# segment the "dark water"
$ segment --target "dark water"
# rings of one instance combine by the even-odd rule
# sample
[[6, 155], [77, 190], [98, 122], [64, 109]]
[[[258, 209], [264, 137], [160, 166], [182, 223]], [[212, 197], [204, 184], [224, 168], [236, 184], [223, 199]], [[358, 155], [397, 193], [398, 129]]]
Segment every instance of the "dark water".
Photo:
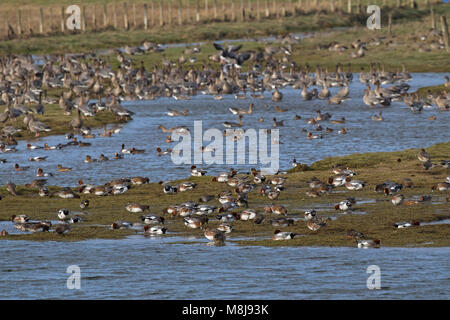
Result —
[[[159, 145], [163, 150], [174, 147], [176, 143], [164, 143], [167, 135], [157, 128], [160, 123], [168, 127], [186, 125], [192, 130], [195, 120], [203, 120], [203, 130], [210, 128], [225, 129], [222, 124], [225, 121], [237, 122], [237, 117], [228, 111], [228, 107], [247, 108], [251, 101], [255, 104], [253, 115], [243, 115], [243, 129], [253, 128], [257, 129], [272, 128], [272, 117], [284, 121], [284, 126], [280, 127], [279, 162], [281, 169], [289, 169], [294, 156], [300, 162], [309, 164], [326, 157], [368, 152], [387, 151], [426, 147], [439, 142], [445, 142], [450, 140], [449, 120], [450, 112], [440, 112], [435, 109], [425, 110], [420, 114], [413, 114], [403, 103], [394, 102], [391, 107], [383, 109], [384, 122], [371, 121], [371, 117], [381, 109], [365, 107], [362, 100], [364, 86], [359, 82], [357, 74], [350, 86], [350, 99], [337, 106], [327, 104], [325, 100], [303, 101], [299, 90], [288, 88], [283, 89], [284, 99], [277, 105], [290, 111], [283, 113], [276, 113], [273, 108], [276, 104], [271, 101], [271, 94], [267, 91], [264, 100], [254, 99], [236, 100], [233, 95], [225, 95], [223, 100], [217, 101], [206, 95], [193, 96], [189, 101], [177, 101], [172, 98], [162, 98], [152, 101], [127, 102], [123, 105], [135, 112], [134, 119], [124, 126], [120, 134], [107, 138], [81, 139], [92, 143], [91, 147], [70, 147], [54, 151], [35, 150], [31, 151], [26, 149], [26, 141], [21, 141], [17, 147], [19, 152], [12, 154], [0, 154], [0, 158], [6, 158], [8, 162], [0, 165], [0, 185], [12, 180], [17, 184], [29, 183], [35, 176], [38, 166], [55, 175], [49, 179], [49, 185], [76, 185], [79, 178], [84, 178], [85, 183], [102, 184], [112, 178], [127, 176], [148, 176], [154, 181], [185, 178], [189, 176], [189, 165], [174, 165], [169, 156], [157, 156], [155, 149]], [[332, 124], [328, 121], [322, 123], [323, 128], [329, 127], [334, 129], [333, 133], [315, 132], [315, 126], [306, 124], [305, 119], [315, 117], [318, 109], [332, 114], [332, 119], [346, 118], [346, 124]], [[146, 154], [125, 155], [124, 159], [102, 163], [83, 163], [86, 154], [98, 159], [101, 153], [112, 159], [114, 152], [120, 152], [122, 142], [129, 148], [146, 149]], [[443, 83], [444, 74], [413, 74], [413, 80], [409, 82], [412, 92], [421, 87]], [[31, 143], [42, 145], [46, 143], [53, 145], [67, 142], [64, 136], [53, 136], [40, 139]], [[190, 109], [187, 117], [170, 117], [166, 115], [167, 108]], [[203, 165], [197, 166], [208, 169], [208, 174], [214, 174], [228, 169], [230, 165]], [[302, 128], [306, 128], [316, 134], [323, 134], [323, 139], [307, 140]], [[15, 162], [32, 168], [24, 172], [15, 172], [12, 167]], [[49, 156], [46, 162], [28, 162], [30, 156]], [[72, 172], [56, 172], [57, 163], [73, 168]], [[245, 170], [259, 165], [249, 164], [247, 154], [247, 164], [243, 165], [233, 164], [235, 168]], [[341, 135], [336, 132], [345, 126], [348, 130], [347, 135]], [[426, 119], [434, 113], [438, 120], [432, 121]], [[301, 115], [302, 120], [292, 120], [295, 114]], [[265, 121], [261, 123], [256, 120], [262, 116]], [[332, 93], [336, 92], [340, 88], [332, 88]], [[210, 143], [205, 141], [204, 147]], [[96, 130], [97, 134], [103, 130]]]
[[[288, 248], [242, 247], [231, 244], [221, 247], [206, 246], [207, 239], [201, 239], [202, 243], [188, 244], [170, 244], [180, 238], [146, 238], [142, 236], [133, 236], [124, 240], [94, 240], [72, 243], [49, 242], [1, 241], [0, 286], [0, 299], [189, 299], [446, 299], [450, 299], [449, 248], [391, 248], [369, 249], [347, 248]], [[66, 272], [68, 265], [79, 265], [81, 273], [81, 288], [77, 290], [68, 290], [65, 283], [70, 275]], [[371, 290], [367, 289], [367, 278], [373, 274], [366, 271], [369, 265], [377, 265], [380, 269], [381, 290]]]

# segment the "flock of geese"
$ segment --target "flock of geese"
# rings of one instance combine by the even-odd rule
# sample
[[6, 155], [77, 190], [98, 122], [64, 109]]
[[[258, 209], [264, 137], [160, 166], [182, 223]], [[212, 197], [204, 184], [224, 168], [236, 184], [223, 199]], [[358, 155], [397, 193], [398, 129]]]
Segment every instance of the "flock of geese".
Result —
[[[151, 100], [157, 97], [171, 97], [177, 100], [188, 100], [195, 94], [208, 94], [218, 101], [226, 94], [234, 94], [236, 99], [263, 99], [265, 91], [272, 91], [272, 101], [276, 103], [283, 100], [281, 89], [288, 86], [300, 91], [299, 95], [304, 101], [325, 100], [328, 104], [339, 105], [349, 98], [349, 83], [353, 81], [351, 65], [346, 72], [343, 65], [337, 64], [335, 72], [324, 68], [298, 65], [291, 59], [297, 39], [291, 36], [286, 38], [280, 47], [265, 46], [263, 50], [241, 52], [242, 45], [226, 46], [214, 43], [217, 53], [209, 57], [210, 61], [220, 63], [219, 70], [206, 63], [199, 69], [185, 65], [190, 59], [185, 59], [185, 54], [193, 57], [201, 51], [199, 47], [190, 48], [176, 61], [170, 61], [163, 56], [162, 65], [147, 69], [142, 61], [136, 66], [134, 60], [117, 51], [118, 68], [114, 71], [108, 61], [98, 55], [45, 56], [42, 64], [36, 64], [31, 56], [5, 56], [0, 58], [0, 105], [7, 105], [0, 115], [0, 123], [9, 123], [1, 129], [0, 153], [13, 153], [17, 144], [14, 135], [22, 130], [19, 117], [28, 131], [38, 136], [44, 132], [49, 132], [53, 129], [44, 122], [46, 114], [44, 104], [59, 104], [62, 114], [72, 118], [66, 124], [73, 133], [67, 135], [68, 142], [54, 146], [26, 145], [29, 150], [41, 148], [48, 150], [87, 146], [91, 143], [81, 141], [76, 135], [86, 139], [94, 136], [84, 120], [108, 109], [118, 119], [130, 119], [133, 113], [122, 106], [121, 101]], [[206, 195], [199, 200], [202, 204], [191, 201], [167, 208], [166, 213], [173, 217], [181, 217], [187, 228], [202, 229], [206, 238], [217, 244], [223, 244], [233, 228], [232, 222], [242, 220], [260, 224], [267, 220], [266, 215], [248, 207], [247, 195], [255, 190], [262, 196], [274, 202], [285, 189], [286, 178], [279, 175], [270, 178], [253, 169], [250, 174], [240, 174], [231, 169], [212, 178], [219, 183], [225, 183], [234, 190], [223, 192], [218, 196]], [[416, 94], [408, 93], [411, 76], [404, 67], [396, 72], [386, 71], [383, 65], [372, 63], [368, 72], [361, 71], [359, 79], [366, 87], [363, 102], [370, 107], [387, 107], [394, 101], [401, 101], [415, 113], [434, 106], [441, 110], [450, 110], [450, 95], [444, 91], [436, 94], [429, 92], [424, 100]], [[125, 194], [133, 185], [148, 183], [150, 179], [143, 177], [115, 179], [101, 186], [87, 185], [80, 180], [77, 192], [67, 187], [51, 194], [46, 186], [47, 179], [36, 179], [25, 187], [38, 188], [39, 197], [56, 196], [63, 198], [80, 198], [81, 193], [99, 196]], [[312, 189], [306, 193], [311, 197], [320, 197], [338, 186], [351, 190], [360, 190], [366, 186], [365, 182], [352, 178], [357, 173], [347, 168], [334, 168], [335, 176], [324, 182], [314, 179], [308, 183]], [[287, 217], [287, 209], [281, 205], [272, 204], [264, 209], [265, 213], [279, 216], [266, 222], [277, 228], [272, 236], [274, 240], [292, 239], [298, 234], [291, 232], [281, 232], [278, 228], [291, 226], [295, 222]], [[13, 215], [11, 219], [19, 230], [26, 231], [48, 231], [53, 227], [49, 221], [32, 222], [26, 215]], [[57, 217], [64, 223], [56, 224], [55, 233], [62, 234], [69, 232], [71, 224], [81, 222], [83, 213], [60, 209]], [[147, 234], [165, 234], [164, 218], [153, 214], [141, 216], [143, 231]], [[238, 128], [243, 126], [242, 117], [253, 113], [255, 105], [251, 102], [248, 109], [228, 108], [239, 122], [225, 121], [224, 128]], [[314, 209], [304, 213], [308, 229], [316, 231], [325, 226], [328, 219], [318, 216]], [[126, 47], [125, 53], [132, 56], [163, 51], [162, 47], [146, 42], [142, 49]], [[195, 189], [196, 183], [184, 182], [174, 186], [161, 182], [165, 195]], [[317, 131], [333, 132], [331, 128], [323, 128], [320, 122], [330, 120], [331, 115], [317, 110], [317, 117], [305, 120], [309, 124], [315, 124]], [[356, 239], [358, 246], [376, 246], [380, 244], [379, 239], [368, 240], [358, 231], [350, 230], [346, 236]], [[403, 185], [388, 181], [376, 188], [390, 195], [399, 192]], [[145, 153], [143, 149], [127, 148], [123, 145], [111, 158], [122, 159], [123, 155]], [[160, 125], [161, 132], [186, 134], [190, 130], [184, 126], [170, 128]], [[353, 197], [336, 204], [335, 209], [345, 212], [355, 204]], [[143, 213], [150, 210], [147, 205], [131, 204], [125, 209], [133, 213]], [[207, 226], [209, 214], [218, 213], [216, 217], [221, 223], [216, 230]], [[117, 221], [111, 224], [111, 229], [132, 228], [137, 225], [124, 221]], [[121, 125], [114, 125], [99, 136], [108, 137], [120, 133]], [[186, 116], [190, 110], [168, 109], [167, 116]], [[434, 165], [426, 155], [424, 151], [418, 156], [427, 170]], [[445, 191], [450, 189], [450, 176], [447, 181], [435, 186], [433, 190]], [[192, 165], [190, 172], [192, 176], [206, 175], [205, 171]], [[17, 196], [15, 183], [9, 182], [5, 187], [11, 195]], [[393, 205], [407, 204], [400, 194], [392, 197]], [[87, 155], [85, 162], [109, 161], [108, 157], [102, 154], [98, 160]], [[14, 163], [14, 171], [27, 171], [29, 167]], [[303, 128], [308, 139], [323, 138]], [[36, 177], [48, 177], [52, 175], [38, 168]], [[157, 147], [158, 156], [172, 153], [171, 148], [164, 151]], [[283, 122], [273, 117], [273, 127], [284, 126]], [[30, 157], [29, 161], [45, 161], [47, 157]], [[205, 204], [217, 198], [221, 207]], [[71, 171], [71, 169], [58, 164], [58, 172]], [[372, 120], [383, 121], [381, 110]], [[79, 205], [83, 209], [89, 207], [89, 201], [85, 200]], [[331, 122], [337, 124], [345, 124], [345, 117]], [[245, 62], [249, 64], [248, 72], [241, 72]], [[244, 211], [237, 213], [233, 211], [239, 207], [245, 207]], [[287, 112], [275, 105], [275, 112]], [[56, 100], [48, 92], [57, 92]], [[347, 134], [345, 126], [338, 133]], [[330, 88], [341, 88], [333, 94]], [[443, 160], [442, 165], [448, 166], [448, 160]], [[301, 116], [295, 115], [293, 120], [300, 120]], [[447, 76], [445, 87], [450, 87]], [[165, 142], [172, 142], [170, 135]], [[358, 50], [364, 50], [364, 46], [358, 46]], [[0, 159], [3, 164], [7, 159]]]

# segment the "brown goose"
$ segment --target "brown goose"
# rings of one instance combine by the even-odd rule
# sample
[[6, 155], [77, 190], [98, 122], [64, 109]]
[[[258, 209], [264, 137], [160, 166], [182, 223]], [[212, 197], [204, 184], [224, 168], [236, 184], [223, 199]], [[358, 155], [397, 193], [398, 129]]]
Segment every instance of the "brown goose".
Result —
[[71, 127], [74, 131], [78, 132], [79, 130], [83, 125], [83, 120], [81, 118], [81, 112], [78, 108], [77, 112], [77, 116], [69, 123], [69, 127]]
[[33, 117], [32, 115], [28, 123], [28, 128], [31, 132], [35, 133], [35, 137], [39, 137], [41, 131], [42, 132], [50, 132], [51, 130], [51, 128], [45, 124], [34, 119], [34, 115]]

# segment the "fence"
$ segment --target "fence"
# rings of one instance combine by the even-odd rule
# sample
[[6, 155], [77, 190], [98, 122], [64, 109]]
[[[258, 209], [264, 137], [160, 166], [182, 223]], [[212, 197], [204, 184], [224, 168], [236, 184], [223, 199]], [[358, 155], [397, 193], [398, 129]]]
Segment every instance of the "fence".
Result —
[[[176, 25], [195, 24], [217, 22], [259, 21], [265, 19], [282, 19], [286, 17], [314, 13], [327, 13], [340, 12], [350, 14], [365, 14], [365, 6], [369, 4], [376, 4], [382, 7], [409, 7], [427, 6], [431, 4], [442, 2], [437, 0], [286, 0], [161, 0], [134, 2], [114, 2], [83, 5], [75, 0], [71, 3], [79, 6], [81, 10], [81, 30], [75, 32], [94, 32], [109, 30], [120, 30], [141, 29], [146, 30], [150, 28]], [[0, 9], [0, 35], [0, 39], [13, 39], [13, 38], [74, 32], [67, 29], [66, 20], [69, 16], [66, 12], [67, 6], [53, 5], [40, 6], [32, 5], [20, 6], [19, 8], [1, 4]]]

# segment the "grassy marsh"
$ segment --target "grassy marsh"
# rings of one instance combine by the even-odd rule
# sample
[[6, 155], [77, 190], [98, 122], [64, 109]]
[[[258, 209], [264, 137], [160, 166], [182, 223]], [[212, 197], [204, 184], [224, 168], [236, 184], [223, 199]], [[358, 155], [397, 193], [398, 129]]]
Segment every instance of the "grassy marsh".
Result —
[[[249, 207], [262, 212], [265, 205], [272, 203], [282, 204], [288, 208], [288, 216], [294, 218], [303, 218], [303, 214], [306, 209], [317, 208], [320, 215], [338, 218], [327, 222], [326, 226], [315, 232], [309, 230], [304, 220], [297, 220], [294, 225], [280, 230], [294, 232], [301, 234], [293, 240], [285, 241], [274, 241], [270, 239], [276, 228], [267, 223], [271, 216], [266, 214], [266, 222], [260, 225], [255, 225], [248, 221], [238, 221], [233, 223], [234, 229], [228, 241], [236, 237], [249, 237], [245, 240], [235, 240], [242, 245], [285, 246], [354, 246], [355, 242], [346, 238], [346, 231], [354, 229], [364, 233], [368, 239], [376, 238], [381, 239], [382, 246], [450, 246], [450, 229], [448, 224], [426, 225], [404, 229], [395, 229], [392, 225], [397, 222], [416, 220], [426, 222], [450, 219], [450, 203], [446, 202], [449, 192], [432, 192], [431, 186], [443, 181], [449, 173], [448, 169], [438, 166], [425, 172], [416, 156], [419, 150], [411, 149], [405, 151], [355, 155], [330, 158], [314, 163], [308, 171], [287, 173], [286, 189], [277, 200], [271, 201], [255, 192], [249, 194]], [[77, 241], [93, 238], [119, 239], [137, 232], [133, 230], [111, 230], [108, 226], [117, 219], [140, 223], [139, 214], [128, 213], [125, 209], [126, 204], [135, 202], [150, 205], [150, 212], [164, 216], [169, 233], [165, 236], [203, 236], [201, 229], [189, 229], [183, 225], [181, 217], [170, 217], [162, 211], [169, 205], [177, 204], [190, 200], [197, 201], [200, 196], [206, 194], [217, 194], [222, 191], [231, 189], [228, 185], [210, 181], [211, 177], [192, 177], [187, 180], [199, 183], [195, 190], [169, 195], [164, 194], [160, 184], [153, 183], [134, 187], [124, 195], [103, 197], [88, 195], [81, 195], [81, 199], [90, 199], [91, 205], [86, 211], [91, 214], [82, 217], [84, 222], [72, 226], [72, 231], [63, 237], [53, 232], [5, 236], [0, 239]], [[12, 214], [27, 214], [33, 219], [46, 219], [57, 220], [57, 211], [62, 208], [79, 211], [80, 199], [62, 199], [55, 197], [40, 198], [36, 191], [20, 186], [18, 190], [19, 196], [15, 197], [8, 194], [4, 187], [0, 188], [1, 195], [0, 220], [9, 220]], [[336, 188], [329, 194], [316, 198], [310, 198], [304, 193], [309, 190], [307, 181], [314, 177], [324, 180], [331, 175], [330, 167], [337, 164], [351, 167], [358, 172], [356, 178], [368, 183], [362, 191], [349, 191], [343, 187]], [[400, 192], [407, 200], [427, 194], [432, 195], [433, 200], [409, 206], [403, 205], [394, 207], [390, 201], [391, 197], [374, 191], [375, 185], [389, 180], [401, 183], [404, 178], [410, 178], [415, 185], [411, 188], [405, 188]], [[431, 156], [434, 162], [450, 158], [450, 142], [433, 145], [426, 149]], [[342, 214], [333, 209], [333, 205], [349, 197], [355, 197], [357, 202], [352, 213]], [[219, 224], [213, 213], [208, 224], [213, 227]], [[219, 207], [219, 202], [215, 199], [209, 203]], [[58, 190], [54, 186], [51, 191]]]

